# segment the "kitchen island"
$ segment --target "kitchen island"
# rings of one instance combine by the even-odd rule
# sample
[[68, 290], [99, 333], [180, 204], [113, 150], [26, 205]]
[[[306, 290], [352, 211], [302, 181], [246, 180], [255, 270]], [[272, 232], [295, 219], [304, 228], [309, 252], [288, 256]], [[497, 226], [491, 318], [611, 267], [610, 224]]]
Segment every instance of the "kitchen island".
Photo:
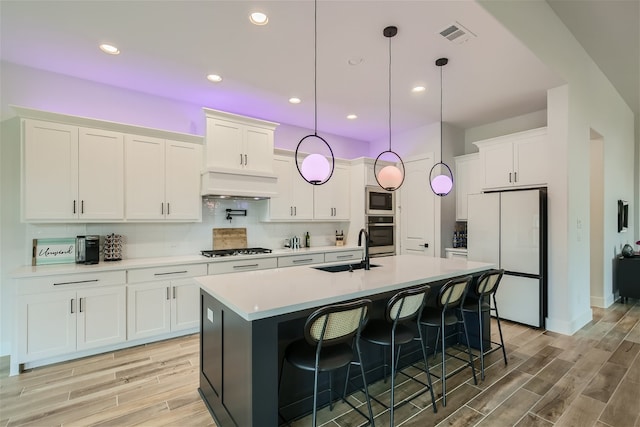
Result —
[[280, 398], [278, 391], [279, 370], [284, 349], [288, 343], [302, 335], [304, 322], [311, 312], [321, 306], [366, 297], [375, 301], [371, 316], [384, 309], [386, 299], [399, 290], [426, 283], [436, 286], [453, 277], [468, 275], [478, 275], [495, 265], [456, 259], [431, 258], [411, 255], [374, 258], [371, 270], [357, 270], [332, 273], [305, 266], [195, 278], [201, 284], [201, 342], [200, 393], [219, 426], [277, 426], [281, 421], [278, 412], [284, 405], [294, 409], [289, 413], [296, 414], [308, 407], [307, 389], [287, 375], [288, 386], [283, 383]]

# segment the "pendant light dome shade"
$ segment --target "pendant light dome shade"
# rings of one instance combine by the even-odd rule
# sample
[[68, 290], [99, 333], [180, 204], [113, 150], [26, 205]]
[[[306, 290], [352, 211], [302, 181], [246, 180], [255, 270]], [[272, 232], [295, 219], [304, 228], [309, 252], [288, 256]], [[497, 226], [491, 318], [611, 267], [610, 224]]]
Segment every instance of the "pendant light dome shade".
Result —
[[430, 185], [434, 194], [441, 197], [449, 194], [453, 187], [453, 175], [450, 167], [442, 161], [443, 128], [442, 111], [442, 69], [448, 62], [448, 58], [439, 58], [434, 64], [440, 68], [441, 91], [440, 98], [440, 156], [441, 160], [432, 167], [429, 176]]
[[[389, 39], [389, 81], [388, 104], [389, 120], [388, 118], [389, 130], [389, 149], [379, 154], [376, 159], [374, 165], [374, 174], [377, 182], [380, 187], [388, 191], [394, 191], [400, 188], [404, 181], [405, 173], [404, 163], [399, 155], [395, 152], [391, 150], [391, 38], [397, 34], [398, 28], [395, 26], [389, 26], [384, 28], [383, 35]], [[379, 163], [380, 160], [393, 161], [397, 165], [388, 165], [383, 167]], [[396, 157], [392, 160], [388, 157]], [[401, 169], [397, 166], [400, 163]]]
[[[322, 185], [329, 181], [333, 173], [335, 165], [335, 158], [331, 147], [326, 140], [317, 134], [317, 0], [314, 3], [314, 133], [305, 136], [298, 142], [295, 152], [295, 161], [297, 169], [301, 177], [307, 182], [313, 185]], [[308, 155], [300, 162], [301, 155], [300, 150], [303, 142], [307, 143], [313, 150], [302, 150], [313, 153]], [[315, 150], [324, 151], [322, 146], [326, 146], [328, 152], [324, 155], [320, 154]]]

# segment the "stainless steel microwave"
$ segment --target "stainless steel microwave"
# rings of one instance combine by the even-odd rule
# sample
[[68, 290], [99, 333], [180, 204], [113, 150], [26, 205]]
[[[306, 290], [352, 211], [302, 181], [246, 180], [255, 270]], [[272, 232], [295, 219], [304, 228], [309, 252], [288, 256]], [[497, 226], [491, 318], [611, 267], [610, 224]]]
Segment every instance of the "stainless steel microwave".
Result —
[[387, 191], [377, 186], [367, 186], [365, 190], [365, 210], [367, 215], [395, 215], [395, 193], [393, 192]]

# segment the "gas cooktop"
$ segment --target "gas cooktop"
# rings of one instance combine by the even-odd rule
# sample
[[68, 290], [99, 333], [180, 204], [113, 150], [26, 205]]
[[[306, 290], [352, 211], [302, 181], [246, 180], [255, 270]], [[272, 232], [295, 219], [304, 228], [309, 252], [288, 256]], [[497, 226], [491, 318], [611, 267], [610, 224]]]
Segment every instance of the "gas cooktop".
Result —
[[201, 251], [201, 255], [208, 257], [213, 257], [236, 256], [244, 255], [265, 254], [272, 253], [272, 249], [258, 248], [239, 248], [237, 249], [231, 249], [209, 250], [205, 250]]

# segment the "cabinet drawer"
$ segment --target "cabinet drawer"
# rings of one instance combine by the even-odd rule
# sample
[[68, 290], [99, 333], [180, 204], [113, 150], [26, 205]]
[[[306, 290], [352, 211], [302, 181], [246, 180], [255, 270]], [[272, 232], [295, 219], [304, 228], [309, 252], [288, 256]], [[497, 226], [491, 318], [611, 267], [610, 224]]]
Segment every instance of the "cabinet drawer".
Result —
[[126, 281], [126, 273], [123, 269], [122, 271], [117, 271], [85, 273], [58, 275], [31, 278], [17, 279], [16, 284], [17, 294], [22, 295], [37, 293], [61, 289], [69, 290], [91, 286], [124, 285]]
[[350, 250], [352, 251], [329, 252], [325, 254], [325, 262], [349, 261], [354, 260], [361, 260], [363, 256], [362, 250]]
[[257, 270], [275, 268], [277, 267], [277, 258], [271, 258], [247, 259], [243, 260], [209, 263], [208, 272], [209, 275], [237, 272]]
[[133, 269], [128, 271], [128, 284], [135, 283], [163, 280], [171, 280], [189, 277], [203, 276], [207, 275], [207, 264], [191, 264], [189, 265], [177, 265], [160, 267]]
[[322, 263], [326, 260], [324, 254], [320, 253], [321, 254], [307, 254], [291, 256], [282, 257], [278, 257], [278, 267], [287, 267], [301, 265]]

